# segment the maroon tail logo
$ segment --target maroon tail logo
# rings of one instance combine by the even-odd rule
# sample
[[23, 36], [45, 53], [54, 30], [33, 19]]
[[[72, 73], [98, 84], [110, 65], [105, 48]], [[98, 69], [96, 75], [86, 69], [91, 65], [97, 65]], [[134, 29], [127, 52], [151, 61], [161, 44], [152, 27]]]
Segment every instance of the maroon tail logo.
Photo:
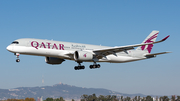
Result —
[[[157, 37], [157, 34], [159, 33], [157, 33], [155, 34], [145, 41], [144, 43], [152, 43], [153, 41], [152, 40]], [[150, 53], [152, 49], [153, 45], [154, 44], [149, 44], [147, 48], [148, 52]], [[140, 47], [142, 48], [140, 49], [144, 50], [146, 46], [146, 45]]]

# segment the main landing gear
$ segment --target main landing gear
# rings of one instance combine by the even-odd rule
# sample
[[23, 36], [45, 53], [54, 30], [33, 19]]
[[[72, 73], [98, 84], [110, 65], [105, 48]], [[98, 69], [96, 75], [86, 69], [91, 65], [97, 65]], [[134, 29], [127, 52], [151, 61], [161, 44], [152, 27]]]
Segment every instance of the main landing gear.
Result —
[[21, 54], [17, 53], [14, 53], [15, 56], [16, 54], [17, 60], [16, 58], [16, 62], [20, 62], [19, 55]]
[[[82, 62], [76, 62], [80, 65], [74, 67], [75, 70], [77, 70], [86, 69], [84, 68], [86, 67], [81, 65]], [[94, 64], [89, 66], [90, 69], [93, 69], [100, 68], [100, 64], [96, 64], [96, 62], [94, 62]]]
[[98, 64], [94, 63], [94, 64], [89, 66], [90, 69], [100, 68], [100, 64]]
[[82, 62], [76, 62], [80, 65], [74, 67], [75, 70], [77, 70], [86, 69], [84, 68], [86, 67], [81, 65]]

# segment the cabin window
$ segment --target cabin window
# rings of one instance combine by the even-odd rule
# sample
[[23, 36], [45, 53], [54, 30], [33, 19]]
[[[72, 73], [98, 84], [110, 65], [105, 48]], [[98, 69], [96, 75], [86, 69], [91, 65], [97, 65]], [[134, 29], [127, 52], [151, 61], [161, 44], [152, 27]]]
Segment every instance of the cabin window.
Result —
[[14, 41], [10, 44], [19, 44], [19, 42], [18, 41]]

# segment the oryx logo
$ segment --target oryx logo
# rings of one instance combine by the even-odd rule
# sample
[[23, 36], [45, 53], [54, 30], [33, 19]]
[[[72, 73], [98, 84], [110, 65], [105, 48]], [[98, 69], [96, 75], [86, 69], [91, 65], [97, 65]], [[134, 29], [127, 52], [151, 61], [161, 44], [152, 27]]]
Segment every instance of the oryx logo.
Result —
[[82, 56], [86, 57], [87, 55], [86, 56], [87, 53]]
[[[150, 54], [151, 51], [153, 46], [153, 44], [149, 44], [149, 46], [148, 44], [146, 49], [146, 46], [147, 45], [142, 46], [141, 47], [142, 51], [143, 50], [147, 49]], [[155, 38], [157, 38], [158, 33], [155, 34], [145, 41], [144, 43], [151, 43], [155, 41], [151, 41]]]

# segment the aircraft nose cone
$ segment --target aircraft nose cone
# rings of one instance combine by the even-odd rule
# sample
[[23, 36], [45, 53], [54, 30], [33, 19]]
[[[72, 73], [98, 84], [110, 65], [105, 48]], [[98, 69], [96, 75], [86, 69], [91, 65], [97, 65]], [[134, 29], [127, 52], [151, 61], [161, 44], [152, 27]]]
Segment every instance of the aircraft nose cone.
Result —
[[5, 48], [9, 51], [12, 51], [13, 47], [11, 46], [7, 46], [7, 48]]

